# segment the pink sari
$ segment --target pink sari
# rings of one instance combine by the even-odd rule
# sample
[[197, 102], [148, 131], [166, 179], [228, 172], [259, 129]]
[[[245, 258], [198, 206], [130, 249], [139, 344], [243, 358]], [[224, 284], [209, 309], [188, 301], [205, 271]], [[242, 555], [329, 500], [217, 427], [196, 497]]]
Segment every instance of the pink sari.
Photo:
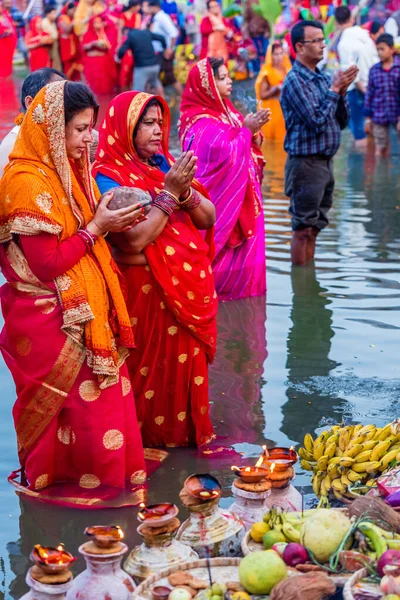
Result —
[[179, 135], [183, 149], [187, 147], [188, 139], [194, 134], [192, 149], [198, 158], [196, 177], [205, 187], [216, 207], [217, 219], [215, 230], [215, 258], [212, 265], [217, 293], [220, 300], [229, 300], [264, 294], [266, 290], [266, 266], [261, 184], [264, 163], [261, 151], [253, 142], [250, 131], [242, 126], [243, 118], [229, 100], [222, 100], [217, 89], [209, 60], [204, 59], [191, 69], [182, 99]]

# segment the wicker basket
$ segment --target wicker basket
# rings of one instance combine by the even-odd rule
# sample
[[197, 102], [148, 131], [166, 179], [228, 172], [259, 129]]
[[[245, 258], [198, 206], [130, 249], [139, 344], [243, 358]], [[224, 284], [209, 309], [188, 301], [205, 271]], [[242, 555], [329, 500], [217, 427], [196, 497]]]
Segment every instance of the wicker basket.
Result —
[[[345, 586], [343, 590], [343, 600], [355, 600], [354, 594], [353, 594], [356, 584], [364, 578], [370, 574], [367, 569], [363, 568], [362, 570], [356, 571], [348, 581]], [[376, 591], [379, 592], [379, 586], [377, 585], [372, 587], [376, 587]], [[383, 592], [380, 596], [383, 597]]]
[[[133, 595], [133, 599], [138, 600], [138, 599], [151, 600], [152, 596], [152, 590], [155, 585], [169, 585], [167, 580], [168, 576], [177, 571], [191, 571], [195, 577], [208, 581], [207, 559], [197, 559], [189, 562], [178, 564], [163, 570], [145, 579], [136, 589]], [[217, 581], [223, 583], [230, 581], [239, 581], [238, 572], [238, 568], [241, 558], [232, 558], [221, 557], [209, 559], [213, 581]]]

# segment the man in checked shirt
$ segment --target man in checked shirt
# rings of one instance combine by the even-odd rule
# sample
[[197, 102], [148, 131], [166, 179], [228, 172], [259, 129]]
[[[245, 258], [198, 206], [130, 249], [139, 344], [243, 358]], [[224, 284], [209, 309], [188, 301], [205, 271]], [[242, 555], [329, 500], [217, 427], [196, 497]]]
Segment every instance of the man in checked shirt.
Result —
[[345, 96], [348, 87], [356, 78], [359, 69], [355, 65], [343, 72], [336, 71], [332, 80], [326, 75], [320, 72], [317, 65], [323, 57], [325, 45], [322, 24], [312, 21], [303, 21], [296, 24], [291, 31], [291, 41], [296, 53], [296, 60], [284, 83], [280, 100], [286, 124], [286, 135], [284, 147], [288, 155], [285, 167], [285, 194], [291, 198], [289, 211], [292, 218], [292, 231], [291, 255], [293, 264], [304, 265], [314, 258], [316, 239], [320, 231], [328, 225], [328, 212], [332, 205], [334, 183], [332, 159], [339, 147], [341, 138], [341, 130], [345, 128], [349, 119], [349, 107]]

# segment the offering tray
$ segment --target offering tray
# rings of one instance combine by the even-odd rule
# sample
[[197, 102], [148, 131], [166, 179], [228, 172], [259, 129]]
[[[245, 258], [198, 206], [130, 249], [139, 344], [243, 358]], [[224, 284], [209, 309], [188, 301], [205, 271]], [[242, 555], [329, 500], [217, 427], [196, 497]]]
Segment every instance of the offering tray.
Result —
[[[362, 579], [367, 577], [369, 573], [367, 569], [361, 569], [353, 574], [344, 587], [343, 594], [344, 600], [354, 600], [357, 598], [354, 594], [360, 584]], [[384, 595], [380, 588], [378, 584], [365, 584], [365, 591], [368, 591], [370, 600], [377, 600], [383, 597]]]

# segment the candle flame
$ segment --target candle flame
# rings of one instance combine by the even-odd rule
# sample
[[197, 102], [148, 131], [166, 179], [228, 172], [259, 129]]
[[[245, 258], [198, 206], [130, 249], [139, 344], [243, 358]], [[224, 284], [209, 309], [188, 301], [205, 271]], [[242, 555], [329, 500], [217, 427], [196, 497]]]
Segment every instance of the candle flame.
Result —
[[270, 473], [272, 474], [274, 472], [276, 464], [275, 466], [275, 463], [272, 463], [270, 467]]
[[294, 450], [294, 446], [292, 445], [289, 450], [291, 452], [295, 451]]
[[49, 555], [48, 554], [47, 552], [43, 551], [41, 553], [43, 558], [46, 559], [47, 559]]
[[60, 552], [64, 550], [64, 548], [62, 544], [60, 544], [57, 548], [57, 550], [61, 551]]
[[262, 454], [256, 463], [255, 466], [257, 468], [258, 468], [262, 466], [264, 457], [263, 456]]
[[141, 509], [145, 508], [145, 502], [144, 504], [143, 502], [139, 504], [139, 508]]
[[231, 466], [231, 470], [234, 471], [240, 471], [239, 467], [237, 466]]
[[250, 469], [252, 468], [248, 467], [246, 469], [245, 467], [245, 472], [249, 472], [252, 470]]

